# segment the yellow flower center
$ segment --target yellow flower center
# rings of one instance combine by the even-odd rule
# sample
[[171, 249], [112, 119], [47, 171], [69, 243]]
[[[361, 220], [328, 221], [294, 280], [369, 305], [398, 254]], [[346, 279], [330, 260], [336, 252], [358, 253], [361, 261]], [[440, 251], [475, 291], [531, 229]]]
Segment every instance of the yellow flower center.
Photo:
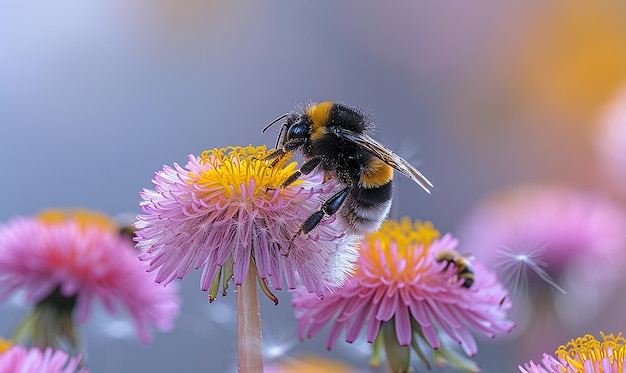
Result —
[[[436, 239], [440, 237], [440, 233], [434, 228], [431, 222], [423, 222], [417, 221], [413, 222], [408, 218], [404, 218], [399, 221], [389, 220], [384, 222], [379, 230], [366, 236], [364, 240], [367, 244], [363, 246], [370, 249], [362, 252], [367, 261], [371, 264], [373, 268], [377, 268], [385, 273], [393, 274], [410, 277], [414, 276], [412, 264], [416, 263], [418, 260], [426, 255], [428, 246]], [[422, 245], [423, 250], [415, 250]], [[395, 250], [390, 249], [395, 246]]]
[[2, 338], [0, 338], [0, 354], [4, 353], [7, 350], [13, 346], [13, 343], [10, 341], [5, 340]]
[[366, 235], [365, 240], [371, 243], [378, 242], [379, 247], [388, 252], [390, 244], [394, 242], [400, 250], [406, 250], [408, 246], [417, 245], [429, 246], [434, 239], [440, 238], [440, 233], [434, 228], [432, 222], [424, 222], [416, 221], [412, 223], [410, 218], [404, 217], [400, 221], [390, 220], [386, 220], [378, 231]]
[[[574, 368], [580, 371], [584, 371], [584, 363], [588, 361], [594, 366], [600, 369], [597, 373], [603, 373], [613, 372], [615, 368], [621, 372], [624, 366], [624, 361], [626, 354], [626, 339], [623, 338], [621, 332], [616, 336], [612, 334], [605, 335], [602, 331], [603, 342], [598, 341], [590, 334], [572, 340], [564, 346], [560, 346], [556, 353], [560, 357], [568, 362]], [[602, 360], [606, 358], [612, 367], [608, 372], [602, 369]]]
[[[229, 147], [219, 149], [205, 150], [201, 155], [199, 164], [210, 164], [212, 167], [202, 171], [199, 175], [190, 172], [188, 176], [192, 179], [188, 183], [194, 183], [205, 191], [222, 190], [224, 198], [230, 198], [234, 195], [249, 198], [274, 189], [278, 189], [287, 178], [296, 172], [297, 162], [286, 165], [290, 157], [286, 155], [269, 161], [263, 159], [268, 153], [265, 146]], [[299, 185], [303, 180], [297, 180], [290, 185]]]
[[50, 224], [57, 224], [69, 221], [72, 221], [80, 225], [83, 230], [88, 226], [95, 226], [114, 232], [118, 230], [116, 223], [107, 216], [100, 213], [83, 209], [69, 209], [67, 210], [53, 209], [43, 211], [38, 214], [38, 218], [45, 223]]

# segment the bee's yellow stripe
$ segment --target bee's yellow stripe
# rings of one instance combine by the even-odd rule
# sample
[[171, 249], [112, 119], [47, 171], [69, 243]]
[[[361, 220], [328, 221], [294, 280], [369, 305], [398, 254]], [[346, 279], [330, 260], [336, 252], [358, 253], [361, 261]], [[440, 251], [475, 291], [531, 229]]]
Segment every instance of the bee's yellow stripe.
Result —
[[329, 101], [309, 106], [306, 111], [306, 115], [310, 120], [312, 124], [312, 128], [311, 139], [316, 140], [324, 136], [326, 132], [326, 127], [331, 110], [334, 104]]
[[392, 180], [393, 176], [393, 168], [381, 160], [377, 158], [372, 158], [370, 162], [366, 166], [363, 171], [361, 181], [363, 188], [372, 188], [379, 187], [386, 184]]

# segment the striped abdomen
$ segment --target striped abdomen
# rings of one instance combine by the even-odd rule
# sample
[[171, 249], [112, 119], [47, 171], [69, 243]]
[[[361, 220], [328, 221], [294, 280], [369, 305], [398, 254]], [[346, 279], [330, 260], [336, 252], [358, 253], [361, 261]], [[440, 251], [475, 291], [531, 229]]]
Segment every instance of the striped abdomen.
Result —
[[361, 173], [360, 181], [351, 191], [340, 212], [342, 219], [348, 223], [354, 230], [357, 233], [363, 234], [375, 231], [378, 229], [390, 210], [393, 193], [393, 169], [388, 165], [378, 158], [373, 157], [368, 160]]

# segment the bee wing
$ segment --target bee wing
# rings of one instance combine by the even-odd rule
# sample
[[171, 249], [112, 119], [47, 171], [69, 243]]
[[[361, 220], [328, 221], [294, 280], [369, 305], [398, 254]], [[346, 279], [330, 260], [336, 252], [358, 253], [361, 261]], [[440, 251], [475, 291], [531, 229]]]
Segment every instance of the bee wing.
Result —
[[429, 187], [433, 187], [432, 183], [420, 172], [407, 161], [368, 135], [366, 134], [361, 134], [345, 129], [339, 129], [338, 132], [344, 138], [361, 146], [366, 150], [386, 163], [390, 166], [399, 171], [421, 186], [427, 193], [430, 193]]

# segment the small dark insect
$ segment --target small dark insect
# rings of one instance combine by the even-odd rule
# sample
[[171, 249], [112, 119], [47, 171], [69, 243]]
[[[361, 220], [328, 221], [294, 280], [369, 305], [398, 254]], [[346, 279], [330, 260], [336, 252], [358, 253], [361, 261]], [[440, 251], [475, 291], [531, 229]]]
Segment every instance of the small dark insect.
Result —
[[475, 279], [475, 275], [467, 258], [456, 252], [451, 250], [442, 250], [437, 254], [436, 259], [437, 262], [441, 262], [446, 261], [447, 263], [444, 269], [446, 271], [451, 263], [456, 267], [457, 276], [459, 280], [464, 280], [463, 287], [467, 288], [471, 287]]
[[276, 150], [265, 156], [266, 160], [278, 159], [295, 151], [300, 151], [304, 159], [301, 168], [285, 180], [283, 187], [292, 183], [303, 174], [308, 174], [314, 171], [323, 172], [326, 179], [336, 179], [342, 185], [341, 189], [333, 194], [322, 204], [321, 208], [306, 219], [294, 237], [301, 233], [308, 233], [318, 225], [323, 217], [336, 214], [352, 228], [354, 233], [363, 234], [377, 230], [391, 208], [393, 169], [396, 169], [417, 183], [427, 192], [432, 185], [420, 172], [405, 160], [368, 135], [369, 131], [373, 129], [373, 123], [362, 113], [352, 108], [332, 102], [323, 102], [309, 105], [300, 111], [284, 114], [265, 127], [263, 132], [282, 119], [286, 118], [277, 139]]

